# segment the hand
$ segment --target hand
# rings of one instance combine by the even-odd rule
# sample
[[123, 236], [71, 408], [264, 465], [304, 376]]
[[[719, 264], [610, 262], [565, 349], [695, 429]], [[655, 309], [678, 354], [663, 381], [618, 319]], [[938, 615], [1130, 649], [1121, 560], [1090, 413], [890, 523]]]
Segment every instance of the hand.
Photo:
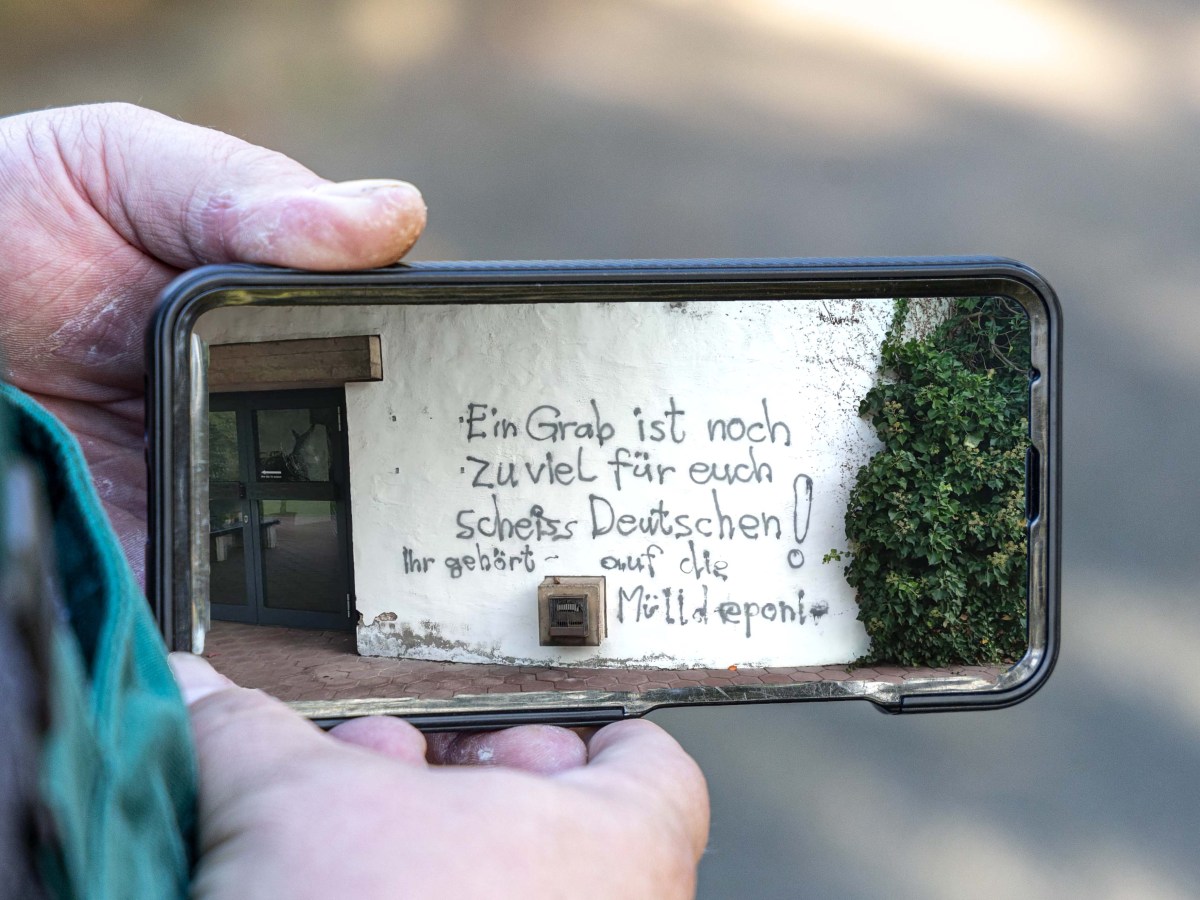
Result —
[[144, 330], [154, 298], [180, 270], [201, 264], [238, 261], [323, 270], [364, 268], [394, 263], [413, 245], [425, 223], [425, 206], [416, 188], [397, 180], [332, 183], [279, 154], [135, 107], [110, 104], [45, 111], [0, 119], [0, 354], [8, 364], [3, 378], [35, 397], [72, 430], [85, 451], [97, 489], [133, 568], [142, 577], [145, 530], [145, 475], [142, 451]]
[[[425, 738], [399, 719], [372, 719], [346, 723], [328, 737], [276, 701], [232, 686], [200, 660], [186, 655], [179, 671], [190, 698], [201, 769], [199, 896], [269, 897], [488, 894], [667, 897], [690, 894], [707, 827], [707, 798], [702, 776], [676, 743], [649, 722], [622, 723], [600, 730], [586, 743], [570, 731], [536, 727], [478, 735]], [[415, 187], [391, 180], [330, 184], [282, 155], [127, 105], [100, 105], [0, 119], [0, 346], [7, 363], [6, 379], [36, 397], [71, 428], [83, 446], [101, 497], [135, 571], [141, 572], [145, 522], [145, 475], [141, 456], [143, 332], [154, 297], [179, 270], [203, 263], [240, 261], [325, 270], [359, 268], [393, 263], [409, 249], [425, 223], [425, 207]], [[491, 763], [502, 768], [430, 768], [425, 754], [435, 763]]]
[[265, 694], [235, 687], [198, 657], [173, 653], [172, 664], [189, 702], [200, 767], [201, 860], [192, 891], [197, 898], [380, 898], [397, 896], [662, 898], [691, 897], [708, 827], [707, 795], [702, 774], [674, 740], [652, 723], [634, 720], [604, 727], [586, 742], [566, 729], [532, 726], [431, 742], [434, 761], [487, 761], [491, 766], [436, 767], [426, 763], [426, 740], [415, 728], [397, 719], [372, 718], [347, 722], [326, 734]]

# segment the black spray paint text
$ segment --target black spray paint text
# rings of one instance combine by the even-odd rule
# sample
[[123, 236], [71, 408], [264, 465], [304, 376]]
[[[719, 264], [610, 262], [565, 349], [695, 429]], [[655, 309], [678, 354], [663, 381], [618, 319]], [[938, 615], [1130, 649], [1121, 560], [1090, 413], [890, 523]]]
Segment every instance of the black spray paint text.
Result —
[[802, 626], [810, 622], [816, 626], [829, 611], [829, 605], [823, 601], [805, 602], [803, 589], [796, 592], [796, 600], [779, 600], [764, 602], [726, 600], [710, 604], [709, 585], [700, 585], [699, 595], [694, 588], [655, 587], [640, 584], [630, 588], [618, 587], [616, 619], [622, 624], [659, 621], [667, 625], [709, 624], [713, 622], [742, 628], [745, 638], [751, 639], [755, 621], [781, 625], [794, 624]]

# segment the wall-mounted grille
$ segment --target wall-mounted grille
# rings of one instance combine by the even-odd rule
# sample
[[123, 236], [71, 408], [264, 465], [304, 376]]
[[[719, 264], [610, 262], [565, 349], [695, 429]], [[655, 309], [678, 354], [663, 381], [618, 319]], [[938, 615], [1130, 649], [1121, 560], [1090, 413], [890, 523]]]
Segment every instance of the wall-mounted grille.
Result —
[[538, 586], [538, 609], [539, 641], [541, 645], [580, 646], [598, 646], [607, 635], [605, 604], [605, 585], [603, 576], [549, 576]]
[[550, 601], [550, 620], [549, 633], [551, 637], [569, 637], [586, 638], [588, 634], [588, 605], [586, 596], [553, 597]]

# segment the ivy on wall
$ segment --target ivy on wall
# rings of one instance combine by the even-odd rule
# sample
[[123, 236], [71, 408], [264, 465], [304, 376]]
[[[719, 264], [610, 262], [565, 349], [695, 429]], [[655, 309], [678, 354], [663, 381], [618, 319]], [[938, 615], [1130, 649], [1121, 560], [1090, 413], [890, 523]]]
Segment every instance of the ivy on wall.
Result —
[[[1025, 466], [1028, 438], [1029, 319], [1018, 304], [1005, 298], [958, 298], [951, 303], [948, 316], [925, 336], [903, 339], [910, 301], [900, 300], [881, 354], [881, 378], [860, 404], [860, 414], [871, 422], [884, 447], [859, 470], [845, 519], [850, 549], [846, 578], [858, 593], [859, 615], [872, 642], [860, 664], [887, 663], [910, 666], [1006, 664], [1022, 658], [1026, 649], [1026, 567]], [[825, 560], [843, 558], [836, 549]]]

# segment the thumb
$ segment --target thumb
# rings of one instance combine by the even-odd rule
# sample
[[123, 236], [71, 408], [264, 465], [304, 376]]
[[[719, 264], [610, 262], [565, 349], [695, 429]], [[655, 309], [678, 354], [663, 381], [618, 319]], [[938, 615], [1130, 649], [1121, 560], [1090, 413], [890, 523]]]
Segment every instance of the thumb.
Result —
[[394, 263], [412, 246], [424, 226], [426, 211], [419, 191], [407, 182], [382, 179], [332, 183], [285, 156], [210, 129], [195, 126], [127, 104], [102, 104], [64, 109], [61, 115], [32, 118], [30, 141], [55, 147], [71, 180], [103, 218], [129, 243], [176, 269], [204, 263], [247, 262], [326, 270], [370, 267]]

